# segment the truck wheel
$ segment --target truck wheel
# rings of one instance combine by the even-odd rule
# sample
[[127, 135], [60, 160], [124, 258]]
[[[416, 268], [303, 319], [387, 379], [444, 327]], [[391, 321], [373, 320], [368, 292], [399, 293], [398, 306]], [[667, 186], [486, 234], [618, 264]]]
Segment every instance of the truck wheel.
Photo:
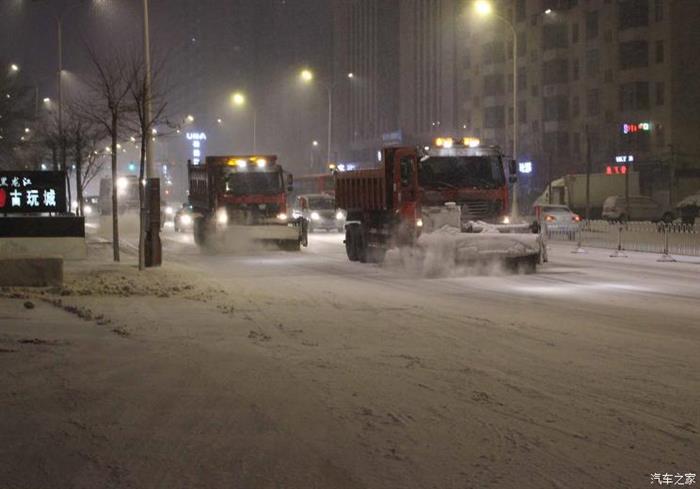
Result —
[[674, 218], [673, 214], [669, 212], [668, 212], [664, 214], [662, 218], [662, 221], [667, 224], [671, 224], [673, 222]]
[[346, 252], [348, 259], [352, 262], [358, 261], [359, 257], [358, 256], [356, 242], [356, 234], [357, 225], [351, 225], [346, 227], [346, 233], [345, 242]]
[[199, 217], [194, 219], [193, 232], [195, 243], [200, 247], [206, 246], [206, 222], [204, 218]]
[[370, 262], [370, 252], [367, 240], [360, 226], [356, 226], [355, 236], [356, 234], [355, 243], [356, 251], [358, 259], [361, 263], [366, 263]]

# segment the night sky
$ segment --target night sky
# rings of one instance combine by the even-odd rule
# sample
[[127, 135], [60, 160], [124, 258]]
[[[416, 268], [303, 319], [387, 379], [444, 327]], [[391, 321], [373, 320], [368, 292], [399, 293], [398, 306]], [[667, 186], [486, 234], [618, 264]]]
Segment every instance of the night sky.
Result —
[[[320, 77], [328, 77], [332, 42], [329, 1], [323, 0], [151, 0], [152, 51], [156, 60], [164, 60], [166, 69], [162, 80], [169, 93], [168, 117], [175, 121], [191, 113], [196, 119], [193, 129], [207, 132], [209, 139], [206, 153], [228, 153], [252, 150], [252, 110], [233, 110], [229, 102], [230, 93], [243, 89], [258, 112], [258, 151], [279, 153], [289, 168], [301, 170], [309, 160], [311, 143], [315, 139], [325, 142], [326, 98], [321, 86], [301, 87], [295, 77], [301, 67], [311, 66]], [[55, 69], [57, 64], [56, 15], [64, 11], [64, 80], [67, 98], [81, 96], [81, 81], [91, 73], [85, 46], [90, 44], [106, 56], [114, 50], [140, 52], [142, 44], [141, 0], [0, 0], [0, 60], [20, 64], [24, 78], [39, 86], [41, 97], [56, 97]], [[185, 141], [181, 139], [158, 144], [157, 155], [158, 160], [184, 160], [187, 156]]]

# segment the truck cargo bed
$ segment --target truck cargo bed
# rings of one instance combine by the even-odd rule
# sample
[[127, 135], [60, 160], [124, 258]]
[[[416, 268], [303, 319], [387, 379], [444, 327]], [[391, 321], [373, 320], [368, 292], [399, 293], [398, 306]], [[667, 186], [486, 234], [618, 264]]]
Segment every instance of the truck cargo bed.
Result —
[[338, 173], [336, 177], [336, 206], [347, 211], [354, 211], [358, 210], [369, 211], [379, 211], [387, 209], [387, 194], [386, 181], [383, 169], [373, 169], [369, 170], [362, 170]]

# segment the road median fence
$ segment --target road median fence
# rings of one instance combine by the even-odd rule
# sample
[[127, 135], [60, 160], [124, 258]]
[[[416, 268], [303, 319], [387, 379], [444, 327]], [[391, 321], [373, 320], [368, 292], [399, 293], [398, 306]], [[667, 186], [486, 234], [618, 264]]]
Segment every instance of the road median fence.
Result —
[[576, 245], [579, 249], [592, 248], [600, 248], [621, 251], [631, 251], [657, 253], [665, 256], [676, 255], [700, 257], [700, 225], [674, 224], [643, 222], [611, 222], [600, 220], [583, 221], [577, 225], [565, 226], [549, 225], [545, 224], [543, 233], [550, 242], [566, 242]]

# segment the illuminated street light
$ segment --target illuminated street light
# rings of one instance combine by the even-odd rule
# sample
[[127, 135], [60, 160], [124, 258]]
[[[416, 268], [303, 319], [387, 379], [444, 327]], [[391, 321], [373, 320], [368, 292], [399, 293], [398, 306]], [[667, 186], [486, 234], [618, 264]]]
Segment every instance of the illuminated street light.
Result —
[[48, 97], [47, 97], [43, 99], [43, 101], [45, 104], [49, 104], [51, 103], [51, 99]]
[[312, 71], [308, 69], [305, 69], [300, 72], [300, 78], [303, 82], [308, 83], [314, 80], [314, 75]]
[[546, 9], [544, 13], [548, 15], [552, 13], [553, 12], [552, 9], [548, 9], [550, 8]]
[[350, 73], [349, 72], [347, 76], [349, 79], [353, 79], [355, 75], [353, 75], [355, 74], [351, 72]]
[[10, 66], [10, 70], [15, 73], [19, 71], [20, 68], [19, 67], [17, 64], [11, 64]]
[[223, 122], [224, 121], [220, 118], [219, 119], [218, 117], [217, 122], [220, 126]]
[[245, 105], [246, 103], [246, 97], [243, 93], [239, 92], [236, 92], [232, 94], [231, 99], [232, 103], [236, 106], [240, 107]]
[[195, 119], [194, 116], [190, 115], [187, 115], [186, 118], [186, 122], [189, 123], [193, 123]]
[[315, 140], [312, 143], [313, 146], [315, 147], [319, 146], [319, 142]]
[[[247, 96], [242, 92], [238, 91], [231, 94], [231, 101], [234, 106], [239, 107], [244, 107], [247, 103]], [[253, 106], [253, 152], [256, 153], [257, 151], [257, 108]], [[222, 123], [221, 118], [216, 122]]]
[[[474, 9], [477, 14], [483, 17], [493, 17], [502, 22], [509, 28], [513, 39], [512, 47], [513, 71], [513, 91], [513, 132], [512, 137], [513, 159], [517, 161], [518, 153], [518, 126], [519, 122], [518, 109], [518, 37], [516, 29], [513, 23], [506, 18], [495, 12], [491, 3], [487, 0], [477, 0], [474, 4]], [[514, 220], [518, 218], [519, 211], [518, 206], [518, 185], [516, 181], [513, 185], [512, 206], [511, 213]], [[547, 10], [551, 13], [551, 8]]]
[[482, 16], [486, 16], [490, 15], [493, 11], [492, 5], [489, 1], [485, 0], [479, 0], [475, 2], [474, 7], [476, 13]]

